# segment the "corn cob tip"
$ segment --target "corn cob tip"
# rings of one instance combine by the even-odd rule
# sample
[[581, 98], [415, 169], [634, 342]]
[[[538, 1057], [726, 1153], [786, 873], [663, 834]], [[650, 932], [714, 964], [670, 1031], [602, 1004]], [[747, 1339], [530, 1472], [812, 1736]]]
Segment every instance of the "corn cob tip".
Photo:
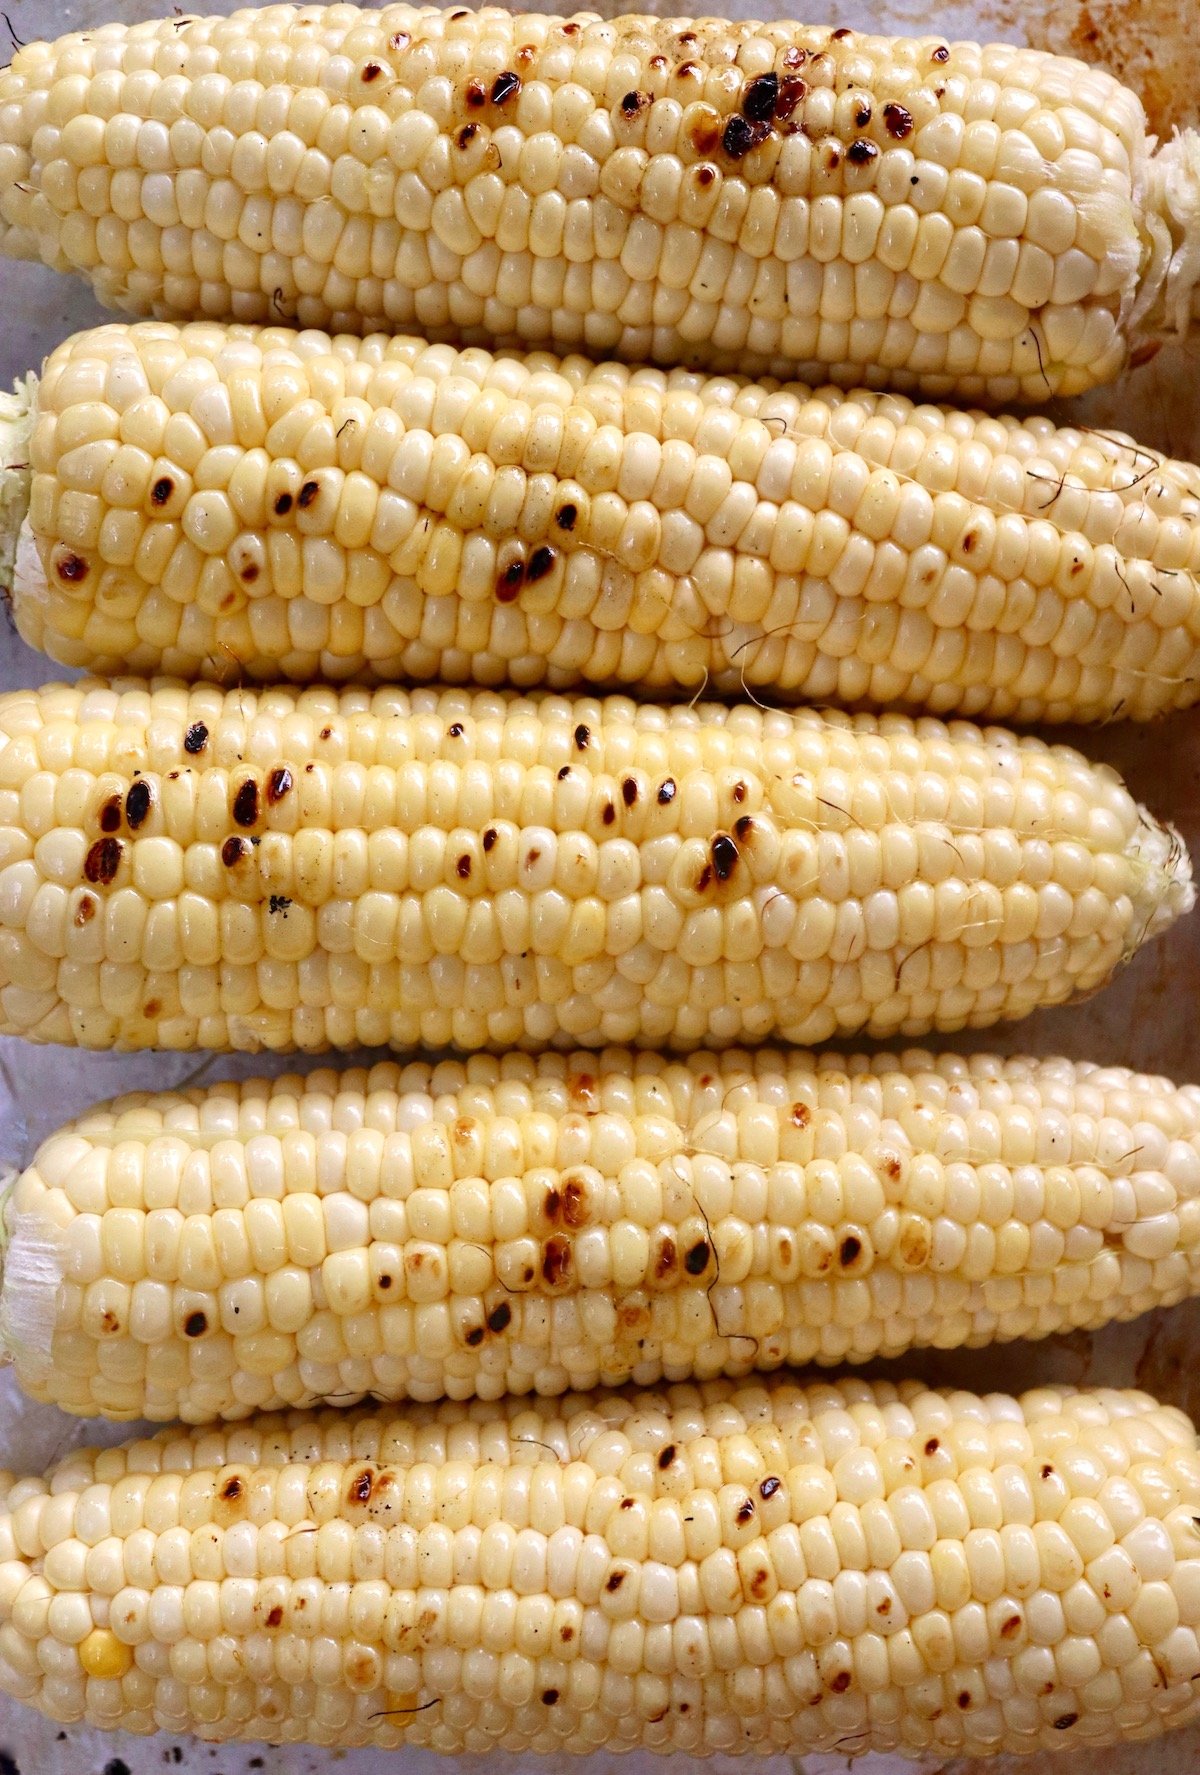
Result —
[[1161, 824], [1143, 809], [1141, 826], [1132, 843], [1132, 853], [1142, 864], [1145, 872], [1141, 891], [1135, 897], [1133, 930], [1140, 933], [1138, 941], [1130, 951], [1162, 933], [1178, 919], [1192, 910], [1196, 896], [1191, 860], [1184, 842], [1175, 826]]
[[1142, 278], [1143, 306], [1149, 310], [1142, 324], [1148, 331], [1186, 336], [1194, 319], [1200, 317], [1200, 130], [1180, 130], [1149, 161], [1151, 185], [1147, 195], [1147, 219], [1152, 244], [1147, 268]]
[[31, 485], [30, 446], [34, 419], [36, 378], [32, 373], [16, 381], [12, 394], [0, 393], [0, 594], [11, 595], [19, 535], [28, 511]]

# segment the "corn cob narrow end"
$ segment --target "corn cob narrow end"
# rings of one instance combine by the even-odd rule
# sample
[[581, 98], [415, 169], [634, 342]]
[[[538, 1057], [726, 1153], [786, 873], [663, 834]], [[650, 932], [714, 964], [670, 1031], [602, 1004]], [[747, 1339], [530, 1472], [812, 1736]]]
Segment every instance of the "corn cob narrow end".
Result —
[[20, 531], [28, 512], [32, 477], [30, 451], [35, 408], [36, 377], [31, 374], [16, 381], [12, 394], [0, 393], [0, 593], [11, 596]]
[[1149, 163], [1150, 184], [1147, 193], [1147, 221], [1151, 247], [1141, 280], [1142, 296], [1132, 316], [1141, 332], [1187, 334], [1195, 318], [1200, 320], [1200, 130], [1181, 130], [1158, 150]]
[[1191, 863], [1187, 848], [1175, 826], [1158, 822], [1143, 809], [1142, 822], [1131, 849], [1144, 870], [1142, 888], [1135, 898], [1132, 931], [1139, 935], [1129, 952], [1164, 931], [1178, 919], [1192, 910], [1196, 896]]

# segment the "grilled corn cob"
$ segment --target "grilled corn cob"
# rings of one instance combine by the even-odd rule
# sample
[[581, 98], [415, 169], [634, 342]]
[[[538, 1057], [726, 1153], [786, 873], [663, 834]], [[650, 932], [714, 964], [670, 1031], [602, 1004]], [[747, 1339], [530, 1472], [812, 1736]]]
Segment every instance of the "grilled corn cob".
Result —
[[512, 360], [404, 340], [148, 323], [84, 333], [52, 354], [35, 395], [16, 398], [0, 461], [17, 464], [0, 494], [0, 572], [26, 508], [31, 516], [14, 601], [20, 633], [62, 662], [98, 670], [262, 679], [437, 678], [454, 681], [770, 689], [785, 696], [912, 705], [1027, 721], [1153, 716], [1200, 695], [1200, 471], [1141, 449], [1124, 437], [917, 407], [904, 399], [593, 366], [585, 358]]
[[0, 1686], [57, 1721], [211, 1738], [425, 1747], [446, 1752], [593, 1750], [1041, 1752], [1152, 1736], [1195, 1715], [1200, 1681], [1200, 1460], [1191, 1423], [1140, 1393], [1047, 1388], [1016, 1398], [851, 1381], [806, 1388], [778, 1379], [755, 1385], [716, 1382], [658, 1392], [266, 1418], [226, 1431], [179, 1432], [65, 1458], [48, 1477], [16, 1480], [0, 1513]]
[[1005, 402], [1069, 394], [1114, 377], [1138, 343], [1189, 321], [1200, 260], [1200, 168], [1193, 134], [1153, 150], [1140, 100], [1103, 71], [1013, 46], [888, 39], [785, 22], [512, 15], [502, 10], [275, 6], [218, 17], [111, 26], [21, 48], [0, 81], [0, 249], [84, 274], [106, 305], [157, 317], [286, 320], [350, 331], [409, 329], [472, 343], [541, 344], [627, 358], [957, 393]]
[[710, 705], [671, 709], [627, 701], [431, 691], [236, 691], [125, 681], [12, 692], [0, 700], [0, 1027], [13, 1034], [96, 1047], [320, 1048], [379, 1044], [478, 1047], [724, 1044], [773, 1036], [810, 1043], [861, 1030], [883, 1036], [990, 1024], [1099, 986], [1128, 954], [1192, 903], [1190, 869], [1181, 841], [1137, 806], [1115, 774], [1062, 747], [960, 724]]
[[499, 1396], [894, 1355], [914, 1345], [956, 1346], [1089, 1327], [1177, 1301], [1200, 1287], [1200, 1088], [1064, 1061], [744, 1053], [679, 1062], [612, 1051], [604, 1055], [424, 1063], [130, 1097], [99, 1107], [46, 1141], [7, 1199], [0, 1330], [25, 1392], [84, 1415], [196, 1422], [327, 1399]]

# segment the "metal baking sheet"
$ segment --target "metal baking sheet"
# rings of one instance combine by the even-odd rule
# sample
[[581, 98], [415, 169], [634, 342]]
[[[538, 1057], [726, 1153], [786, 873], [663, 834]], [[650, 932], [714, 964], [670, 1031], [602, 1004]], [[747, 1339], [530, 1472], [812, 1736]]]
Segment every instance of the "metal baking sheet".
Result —
[[[931, 7], [926, 0], [848, 0], [841, 10], [824, 0], [807, 18], [869, 30], [937, 30], [951, 37], [987, 36], [1114, 58], [1133, 80], [1144, 80], [1158, 128], [1193, 121], [1197, 102], [1195, 0], [1007, 0], [981, 0]], [[1063, 1053], [1200, 1081], [1194, 995], [1200, 986], [1199, 912], [1142, 953], [1108, 989], [1085, 1004], [1040, 1014], [1019, 1025], [952, 1043], [1007, 1052]], [[1137, 1384], [1200, 1416], [1200, 1306], [1200, 1301], [1099, 1333], [982, 1351], [914, 1356], [904, 1369], [933, 1381], [1010, 1390], [1048, 1380]], [[0, 1166], [22, 1163], [50, 1129], [98, 1099], [134, 1088], [158, 1088], [326, 1063], [278, 1058], [155, 1054], [116, 1056], [32, 1047], [0, 1038]], [[378, 1771], [381, 1754], [256, 1746], [211, 1747], [164, 1737], [141, 1739], [59, 1728], [0, 1696], [0, 1775], [117, 1775], [145, 1775], [179, 1768], [183, 1775], [319, 1775], [336, 1762], [350, 1775]], [[1153, 726], [1055, 734], [1114, 764], [1156, 813], [1170, 817], [1200, 858], [1200, 716], [1199, 712]], [[1117, 390], [1101, 391], [1073, 409], [1094, 425], [1121, 425], [1146, 442], [1182, 455], [1200, 455], [1200, 394], [1194, 350], [1171, 347]], [[0, 262], [0, 386], [32, 367], [68, 333], [103, 318], [83, 284], [31, 265]], [[126, 1428], [86, 1425], [21, 1399], [8, 1373], [0, 1373], [0, 1467], [31, 1473], [81, 1441], [121, 1440]], [[107, 21], [153, 17], [166, 8], [163, 0], [8, 0], [0, 29], [28, 40]], [[1087, 1753], [1091, 1775], [1129, 1775], [1156, 1767], [1165, 1775], [1195, 1771], [1200, 1761], [1200, 1723], [1154, 1744]], [[0, 688], [30, 685], [64, 675], [24, 647], [0, 623]], [[861, 1775], [897, 1775], [920, 1766], [929, 1775], [965, 1775], [970, 1763], [933, 1757], [918, 1766], [892, 1756], [855, 1759]], [[842, 1775], [850, 1761], [840, 1755], [770, 1759], [756, 1765], [767, 1775]], [[600, 1755], [579, 1764], [580, 1775], [639, 1774], [663, 1767], [659, 1759]], [[428, 1752], [388, 1753], [395, 1775], [437, 1775], [445, 1764]], [[732, 16], [772, 15], [766, 0], [730, 0]], [[530, 1757], [505, 1759], [515, 1775], [532, 1775], [545, 1764]], [[751, 1765], [719, 1756], [707, 1765], [718, 1775]], [[1031, 1768], [1025, 1759], [999, 1758], [990, 1765], [996, 1772]], [[1080, 1767], [1080, 1757], [1063, 1756], [1062, 1771]], [[470, 1775], [486, 1760], [465, 1758]], [[602, 0], [597, 9], [610, 14], [619, 8]]]

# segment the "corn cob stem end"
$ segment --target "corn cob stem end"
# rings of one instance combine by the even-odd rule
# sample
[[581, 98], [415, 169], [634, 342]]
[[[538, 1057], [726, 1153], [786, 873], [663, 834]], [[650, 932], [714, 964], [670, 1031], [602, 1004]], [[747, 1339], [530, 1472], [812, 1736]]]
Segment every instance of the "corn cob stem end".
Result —
[[1148, 208], [1151, 219], [1151, 234], [1161, 236], [1165, 250], [1152, 252], [1150, 272], [1142, 282], [1146, 294], [1155, 293], [1144, 321], [1151, 333], [1186, 335], [1194, 319], [1200, 319], [1200, 130], [1181, 130], [1158, 150], [1150, 163], [1151, 183]]
[[49, 1369], [53, 1335], [58, 1311], [58, 1296], [64, 1277], [61, 1243], [51, 1222], [43, 1216], [15, 1212], [14, 1192], [20, 1173], [12, 1167], [0, 1168], [0, 1367], [19, 1359], [24, 1374], [43, 1378]]
[[11, 596], [20, 531], [28, 511], [31, 481], [30, 446], [34, 419], [37, 378], [31, 374], [16, 382], [12, 394], [0, 394], [0, 593]]

